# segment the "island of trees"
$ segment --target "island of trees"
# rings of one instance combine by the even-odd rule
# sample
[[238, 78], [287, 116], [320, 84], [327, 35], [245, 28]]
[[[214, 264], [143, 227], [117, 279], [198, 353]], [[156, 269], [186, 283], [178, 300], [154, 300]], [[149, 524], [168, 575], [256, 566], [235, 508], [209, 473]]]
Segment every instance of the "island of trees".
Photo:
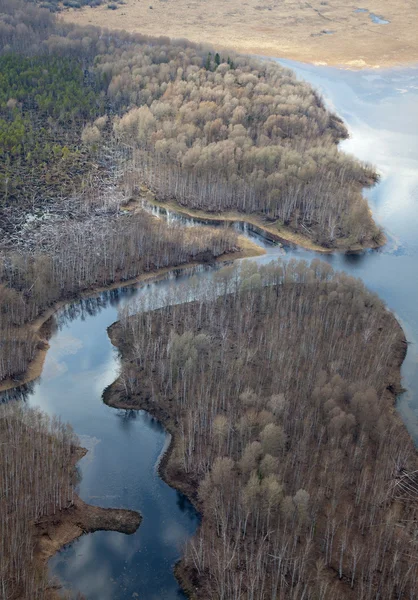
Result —
[[113, 407], [144, 408], [157, 415], [174, 434], [174, 445], [164, 472], [168, 481], [186, 491], [202, 512], [202, 525], [187, 547], [179, 574], [193, 598], [272, 600], [279, 598], [335, 600], [412, 599], [417, 592], [416, 533], [418, 502], [417, 456], [411, 439], [393, 409], [394, 394], [399, 387], [399, 368], [406, 350], [400, 326], [376, 296], [367, 291], [361, 282], [335, 272], [326, 263], [283, 262], [279, 260], [259, 269], [252, 263], [223, 268], [208, 285], [192, 282], [184, 303], [174, 305], [168, 297], [166, 308], [142, 312], [140, 306], [121, 312], [121, 322], [111, 328], [111, 337], [123, 354], [122, 374], [105, 399]]

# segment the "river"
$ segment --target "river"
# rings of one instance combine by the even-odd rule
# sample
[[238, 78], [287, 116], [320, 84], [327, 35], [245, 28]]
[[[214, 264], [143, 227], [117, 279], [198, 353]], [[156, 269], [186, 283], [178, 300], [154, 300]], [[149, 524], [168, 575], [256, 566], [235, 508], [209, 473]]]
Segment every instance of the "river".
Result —
[[[103, 390], [117, 377], [119, 364], [116, 350], [111, 345], [105, 329], [117, 319], [118, 306], [140, 296], [159, 301], [157, 291], [171, 286], [178, 290], [187, 280], [186, 274], [166, 280], [102, 295], [99, 299], [75, 303], [59, 316], [60, 326], [52, 338], [42, 375], [27, 398], [28, 402], [71, 423], [89, 453], [79, 462], [81, 472], [80, 497], [91, 504], [139, 510], [144, 518], [139, 529], [132, 537], [112, 532], [98, 532], [84, 536], [56, 555], [50, 562], [50, 571], [72, 590], [82, 592], [88, 600], [118, 600], [136, 598], [143, 600], [172, 600], [184, 597], [173, 575], [173, 564], [180, 557], [182, 546], [198, 525], [198, 516], [188, 501], [159, 478], [156, 467], [159, 458], [169, 442], [169, 438], [159, 423], [144, 412], [117, 411], [104, 405], [101, 399]], [[384, 248], [355, 255], [320, 255], [335, 267], [364, 280], [368, 287], [376, 291], [398, 317], [410, 343], [402, 371], [404, 386], [408, 389], [398, 399], [398, 408], [414, 440], [418, 444], [418, 294], [417, 260], [418, 251], [418, 69], [352, 72], [333, 68], [308, 66], [288, 61], [279, 61], [295, 70], [298, 76], [310, 82], [322, 92], [329, 106], [345, 119], [352, 137], [341, 144], [344, 150], [375, 164], [381, 174], [381, 183], [367, 193], [375, 218], [387, 231], [389, 242]], [[311, 260], [316, 254], [301, 249], [282, 249], [277, 246], [266, 246], [267, 254], [254, 260], [265, 262], [279, 255]], [[202, 269], [195, 274], [199, 277], [211, 277], [212, 270]]]

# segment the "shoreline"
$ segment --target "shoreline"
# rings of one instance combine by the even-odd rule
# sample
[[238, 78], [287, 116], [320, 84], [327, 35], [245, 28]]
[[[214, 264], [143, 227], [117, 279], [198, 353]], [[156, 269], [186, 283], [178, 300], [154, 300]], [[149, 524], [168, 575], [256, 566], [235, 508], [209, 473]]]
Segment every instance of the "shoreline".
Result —
[[[144, 410], [158, 420], [171, 437], [170, 442], [159, 460], [157, 468], [158, 474], [165, 483], [185, 495], [201, 517], [203, 515], [198, 497], [198, 482], [193, 482], [185, 472], [181, 478], [169, 473], [170, 460], [175, 453], [179, 438], [176, 421], [165, 409], [147, 399], [143, 398], [142, 394], [136, 394], [121, 400], [122, 385], [118, 390], [120, 379], [119, 377], [104, 390], [102, 397], [103, 403], [114, 409], [127, 410]], [[388, 369], [387, 377], [382, 398], [386, 401], [388, 414], [400, 425], [406, 441], [410, 443], [416, 451], [413, 441], [396, 407], [397, 396], [404, 391], [401, 382], [401, 368], [407, 353], [408, 343], [403, 329], [394, 313], [386, 308], [387, 312], [395, 322], [401, 334], [401, 338], [394, 349], [393, 362]], [[196, 600], [195, 592], [196, 588], [181, 557], [174, 567], [174, 574], [185, 595], [191, 600]], [[120, 322], [115, 322], [107, 330], [110, 341], [123, 358], [126, 348], [120, 334]], [[127, 400], [131, 399], [132, 403]]]
[[[101, 530], [110, 531], [116, 531], [127, 534], [133, 534], [141, 524], [142, 518], [139, 512], [127, 509], [109, 508], [103, 508], [85, 503], [76, 493], [71, 507], [63, 509], [54, 515], [50, 515], [33, 524], [34, 554], [33, 560], [35, 571], [42, 574], [47, 570], [48, 562], [50, 558], [65, 546], [73, 542], [84, 534], [91, 533]], [[46, 589], [46, 599], [51, 600], [58, 600], [62, 597], [59, 592], [64, 587], [60, 584], [53, 584]], [[73, 459], [73, 468], [76, 469], [76, 463], [88, 452], [83, 448], [77, 447]]]
[[[205, 263], [195, 261], [174, 266], [165, 267], [138, 275], [137, 277], [122, 281], [116, 281], [106, 286], [88, 288], [71, 298], [59, 300], [35, 319], [19, 329], [21, 334], [26, 330], [30, 330], [38, 336], [38, 347], [34, 359], [30, 362], [26, 371], [19, 379], [7, 378], [0, 382], [0, 393], [12, 390], [34, 381], [41, 375], [47, 353], [49, 349], [48, 335], [42, 336], [42, 329], [49, 320], [63, 307], [67, 304], [105, 292], [120, 288], [128, 287], [143, 282], [157, 281], [173, 271], [190, 269]], [[215, 258], [213, 262], [225, 262], [262, 255], [266, 253], [263, 249], [243, 236], [238, 234], [239, 250], [223, 254]]]
[[387, 238], [383, 231], [380, 242], [372, 245], [356, 245], [344, 247], [337, 247], [327, 248], [312, 241], [307, 237], [299, 233], [292, 231], [289, 227], [281, 226], [278, 230], [277, 220], [269, 223], [264, 220], [261, 216], [255, 215], [248, 215], [234, 211], [227, 211], [223, 213], [211, 213], [196, 209], [191, 209], [184, 207], [174, 200], [168, 202], [157, 200], [154, 193], [147, 189], [142, 199], [147, 203], [161, 209], [168, 210], [181, 217], [198, 220], [205, 222], [211, 222], [215, 225], [234, 223], [252, 226], [256, 232], [262, 235], [267, 235], [267, 238], [285, 245], [300, 247], [310, 251], [324, 254], [343, 253], [354, 253], [381, 248], [387, 243]]
[[[61, 549], [85, 534], [100, 530], [116, 531], [128, 534], [134, 533], [139, 527], [142, 517], [138, 512], [129, 509], [105, 508], [87, 504], [75, 493], [73, 503], [70, 507], [33, 523], [34, 555], [34, 570], [43, 573], [47, 568], [48, 560]], [[49, 344], [41, 335], [42, 329], [58, 310], [69, 303], [115, 289], [126, 287], [143, 282], [157, 281], [165, 278], [169, 272], [188, 270], [206, 263], [195, 261], [175, 266], [165, 267], [152, 272], [143, 273], [136, 277], [125, 281], [116, 281], [106, 286], [100, 286], [82, 291], [73, 298], [64, 299], [57, 302], [34, 320], [20, 329], [22, 335], [29, 328], [39, 337], [38, 343], [40, 347], [22, 379], [18, 381], [9, 379], [0, 383], [0, 392], [12, 390], [32, 381], [41, 375]], [[237, 235], [239, 250], [226, 253], [212, 259], [214, 264], [265, 254], [265, 250], [241, 235]], [[47, 600], [58, 600], [62, 597], [57, 590], [62, 590], [62, 584], [57, 584], [47, 589]], [[73, 459], [73, 468], [76, 469], [76, 463], [88, 452], [82, 448], [76, 448]], [[161, 461], [163, 465], [164, 456]]]
[[[119, 376], [115, 381], [110, 384], [103, 392], [102, 397], [103, 403], [112, 408], [118, 410], [128, 410], [145, 411], [157, 420], [164, 428], [171, 438], [169, 443], [158, 460], [157, 469], [158, 476], [169, 486], [185, 495], [201, 517], [201, 507], [197, 495], [197, 487], [187, 479], [187, 473], [183, 479], [178, 479], [170, 475], [168, 471], [170, 460], [176, 449], [179, 438], [175, 420], [162, 408], [155, 404], [143, 399], [135, 405], [123, 400], [119, 399], [120, 393], [116, 388], [120, 380]], [[174, 574], [182, 590], [190, 600], [194, 600], [194, 587], [192, 582], [187, 575], [187, 571], [183, 563], [183, 559], [181, 558], [174, 564]], [[122, 344], [117, 343], [120, 341], [117, 331], [120, 322], [115, 322], [107, 330], [109, 338], [113, 346], [123, 355]]]

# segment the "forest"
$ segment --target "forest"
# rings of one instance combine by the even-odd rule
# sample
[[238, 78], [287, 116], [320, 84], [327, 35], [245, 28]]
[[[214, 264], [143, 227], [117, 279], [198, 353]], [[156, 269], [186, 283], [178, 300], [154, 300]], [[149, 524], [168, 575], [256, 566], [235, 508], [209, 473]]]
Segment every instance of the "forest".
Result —
[[[76, 492], [80, 477], [75, 463], [87, 452], [78, 445], [79, 441], [70, 426], [36, 408], [31, 408], [22, 402], [0, 403], [0, 491], [0, 596], [2, 600], [52, 600], [71, 597], [66, 593], [56, 592], [61, 586], [47, 571], [47, 560], [62, 546], [71, 542], [85, 533], [100, 530], [110, 530], [131, 535], [136, 531], [141, 521], [140, 515], [135, 511], [123, 509], [103, 508], [86, 504], [77, 496]], [[77, 593], [76, 600], [84, 600], [83, 596]]]
[[[148, 273], [191, 263], [212, 261], [238, 249], [237, 235], [230, 229], [187, 228], [162, 222], [134, 204], [145, 187], [159, 199], [213, 214], [228, 211], [259, 216], [279, 228], [288, 227], [327, 248], [371, 247], [383, 240], [361, 191], [379, 178], [373, 168], [339, 151], [338, 142], [349, 134], [341, 120], [329, 111], [317, 93], [279, 65], [168, 38], [156, 38], [64, 24], [47, 9], [19, 0], [0, 0], [0, 383], [19, 384], [45, 340], [32, 324], [60, 302]], [[413, 599], [417, 583], [415, 564], [416, 545], [412, 525], [416, 520], [416, 455], [409, 437], [393, 411], [393, 394], [399, 387], [399, 367], [405, 351], [400, 327], [377, 298], [359, 282], [333, 272], [327, 264], [279, 261], [263, 267], [248, 264], [220, 269], [207, 287], [192, 280], [183, 302], [157, 311], [123, 312], [111, 335], [123, 354], [122, 373], [106, 401], [120, 407], [149, 409], [176, 435], [166, 477], [193, 498], [204, 520], [186, 549], [181, 568], [182, 581], [202, 600], [267, 600], [277, 598], [334, 600]], [[0, 406], [0, 574], [2, 598], [44, 598], [46, 577], [33, 569], [33, 523], [70, 505], [74, 499], [74, 435], [68, 427], [33, 410], [10, 404]]]
[[[40, 61], [66, 58], [77, 73], [78, 88], [69, 91], [69, 98], [78, 96], [82, 89], [97, 99], [88, 105], [93, 115], [84, 114], [82, 102], [76, 116], [78, 121], [67, 127], [72, 143], [67, 146], [58, 140], [57, 159], [64, 174], [72, 163], [78, 174], [71, 195], [85, 194], [93, 187], [87, 173], [100, 173], [105, 182], [109, 164], [119, 164], [119, 181], [127, 180], [132, 194], [140, 183], [148, 185], [160, 200], [173, 199], [184, 206], [210, 212], [234, 211], [259, 215], [280, 227], [288, 227], [327, 247], [374, 246], [382, 241], [381, 231], [374, 223], [361, 192], [362, 187], [373, 184], [378, 179], [374, 169], [339, 151], [336, 144], [349, 134], [341, 120], [327, 109], [318, 94], [308, 85], [297, 80], [291, 71], [271, 62], [235, 55], [228, 56], [188, 42], [111, 32], [91, 27], [78, 27], [60, 22], [49, 12], [15, 0], [1, 0], [0, 45], [3, 54], [17, 53]], [[17, 118], [15, 137], [19, 138], [19, 121], [26, 114], [11, 91], [6, 103], [8, 113], [2, 118], [8, 123]], [[31, 164], [31, 156], [18, 144], [20, 164]], [[46, 205], [38, 190], [33, 190], [32, 208]], [[24, 88], [24, 82], [13, 82], [13, 71], [8, 78], [18, 88]], [[9, 66], [19, 59], [13, 56], [4, 59]], [[62, 138], [55, 124], [52, 129], [58, 138]], [[69, 190], [64, 187], [60, 196], [69, 196]], [[57, 176], [53, 169], [49, 177], [55, 180]], [[57, 77], [65, 77], [64, 70]]]
[[22, 200], [33, 203], [33, 196], [40, 193], [48, 197], [69, 193], [86, 170], [85, 158], [79, 147], [79, 130], [85, 120], [102, 114], [104, 101], [97, 92], [99, 81], [85, 81], [83, 71], [76, 61], [55, 56], [26, 57], [13, 53], [0, 56], [0, 191], [3, 204], [11, 204], [13, 209], [22, 204]]
[[2, 0], [0, 4], [1, 75], [0, 110], [0, 263], [0, 380], [23, 376], [30, 362], [46, 344], [30, 326], [34, 319], [58, 301], [71, 298], [81, 292], [134, 278], [142, 273], [199, 260], [210, 260], [237, 248], [237, 236], [231, 231], [190, 230], [167, 226], [143, 212], [122, 210], [131, 198], [132, 151], [114, 138], [108, 116], [118, 109], [106, 90], [112, 79], [106, 72], [95, 67], [99, 51], [112, 51], [113, 43], [122, 46], [133, 42], [93, 29], [78, 29], [58, 23], [50, 13], [19, 1]]
[[273, 600], [278, 598], [335, 600], [414, 599], [418, 583], [416, 566], [417, 456], [411, 438], [393, 409], [394, 395], [399, 388], [399, 366], [406, 351], [401, 328], [379, 299], [362, 284], [315, 259], [310, 263], [278, 260], [260, 268], [253, 263], [222, 268], [207, 284], [192, 280], [181, 304], [168, 297], [165, 308], [151, 311], [140, 305], [121, 310], [121, 322], [112, 326], [111, 336], [123, 356], [122, 374], [105, 398], [112, 407], [143, 408], [158, 416], [174, 435], [174, 443], [164, 476], [194, 499], [203, 517], [201, 527], [186, 549], [179, 575], [193, 598], [228, 600]]
[[33, 566], [34, 540], [33, 534], [34, 522], [67, 508], [73, 503], [75, 478], [74, 461], [77, 439], [69, 426], [63, 424], [57, 419], [50, 420], [46, 415], [35, 409], [29, 409], [14, 403], [7, 405], [0, 405], [0, 479], [1, 483], [0, 506], [0, 595], [3, 600], [19, 598], [43, 599], [48, 579]]
[[46, 223], [34, 240], [30, 251], [10, 252], [0, 259], [0, 336], [0, 381], [9, 377], [17, 378], [25, 374], [29, 362], [34, 359], [38, 349], [44, 345], [37, 332], [31, 329], [30, 324], [39, 315], [58, 301], [76, 297], [81, 292], [103, 287], [115, 282], [123, 282], [148, 272], [198, 261], [210, 261], [223, 254], [237, 249], [237, 234], [228, 228], [212, 231], [207, 228], [182, 228], [175, 225], [170, 226], [146, 213], [141, 211], [117, 215], [110, 221], [107, 216], [100, 219], [50, 225]]

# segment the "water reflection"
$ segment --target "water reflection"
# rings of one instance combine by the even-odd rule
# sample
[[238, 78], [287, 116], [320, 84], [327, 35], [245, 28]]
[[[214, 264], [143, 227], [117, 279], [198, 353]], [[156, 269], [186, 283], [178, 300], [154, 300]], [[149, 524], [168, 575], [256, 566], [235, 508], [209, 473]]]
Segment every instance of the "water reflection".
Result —
[[[366, 193], [376, 220], [384, 227], [389, 239], [388, 245], [377, 251], [370, 251], [358, 256], [349, 255], [327, 258], [333, 265], [363, 279], [368, 286], [379, 294], [396, 314], [405, 330], [409, 342], [408, 353], [402, 369], [403, 382], [408, 391], [399, 398], [398, 408], [414, 440], [418, 444], [418, 354], [417, 350], [418, 330], [418, 279], [417, 272], [418, 244], [418, 87], [418, 67], [386, 70], [357, 72], [325, 67], [314, 67], [290, 61], [279, 61], [294, 70], [300, 78], [308, 81], [323, 93], [327, 103], [342, 116], [348, 125], [350, 138], [341, 143], [342, 149], [376, 165], [381, 176], [381, 182]], [[291, 255], [306, 256], [305, 252], [292, 252]]]
[[[28, 402], [71, 423], [88, 453], [79, 463], [81, 478], [79, 486], [80, 496], [89, 503], [106, 507], [116, 506], [139, 510], [144, 518], [138, 531], [132, 536], [111, 532], [100, 532], [85, 536], [54, 557], [50, 562], [51, 572], [59, 577], [67, 587], [83, 593], [89, 600], [118, 599], [136, 596], [148, 600], [155, 597], [173, 599], [184, 597], [173, 575], [173, 566], [181, 555], [183, 545], [197, 527], [198, 516], [188, 501], [160, 479], [156, 469], [162, 451], [166, 446], [169, 438], [159, 422], [144, 411], [114, 410], [103, 404], [101, 398], [104, 389], [116, 379], [118, 372], [118, 354], [111, 344], [107, 334], [107, 327], [117, 319], [117, 307], [136, 296], [143, 295], [158, 302], [158, 284], [153, 284], [139, 289], [135, 287], [118, 290], [72, 303], [59, 312], [56, 317], [57, 328], [51, 340], [42, 376], [35, 384], [15, 393], [26, 397]], [[175, 280], [168, 278], [160, 284], [168, 289]]]
[[[99, 532], [83, 537], [52, 559], [50, 569], [75, 590], [80, 590], [90, 600], [114, 600], [139, 597], [143, 600], [183, 598], [171, 569], [181, 553], [182, 544], [195, 530], [199, 518], [186, 498], [162, 482], [156, 471], [156, 466], [169, 438], [158, 422], [145, 412], [116, 411], [101, 403], [102, 392], [118, 375], [118, 355], [110, 343], [106, 330], [117, 318], [117, 306], [140, 299], [144, 309], [161, 306], [165, 301], [163, 292], [173, 292], [171, 301], [180, 302], [190, 298], [191, 292], [185, 284], [198, 278], [210, 286], [214, 267], [199, 267], [187, 275], [180, 271], [161, 282], [117, 290], [68, 305], [57, 317], [57, 330], [53, 336], [41, 380], [7, 395], [19, 395], [72, 423], [89, 452], [79, 463], [81, 472], [80, 495], [86, 501], [96, 505], [124, 507], [141, 510], [143, 521], [137, 533], [131, 536], [110, 532]], [[320, 256], [334, 267], [364, 280], [367, 286], [378, 293], [399, 318], [410, 343], [403, 369], [403, 383], [409, 390], [399, 398], [398, 407], [410, 432], [418, 443], [418, 355], [416, 345], [418, 339], [417, 270], [418, 246], [418, 110], [418, 69], [354, 72], [282, 61], [323, 92], [329, 105], [345, 118], [352, 136], [341, 144], [344, 149], [362, 159], [376, 163], [381, 175], [381, 183], [367, 193], [375, 216], [388, 232], [390, 241], [384, 249], [356, 254]], [[267, 254], [254, 260], [262, 264], [284, 253], [282, 249], [263, 241]], [[286, 250], [285, 258], [313, 259], [316, 254], [298, 248]]]
[[369, 9], [362, 8], [358, 8], [353, 11], [356, 13], [368, 13], [369, 16], [373, 23], [383, 25], [389, 24], [391, 22], [390, 21], [381, 16], [378, 15], [369, 11]]

